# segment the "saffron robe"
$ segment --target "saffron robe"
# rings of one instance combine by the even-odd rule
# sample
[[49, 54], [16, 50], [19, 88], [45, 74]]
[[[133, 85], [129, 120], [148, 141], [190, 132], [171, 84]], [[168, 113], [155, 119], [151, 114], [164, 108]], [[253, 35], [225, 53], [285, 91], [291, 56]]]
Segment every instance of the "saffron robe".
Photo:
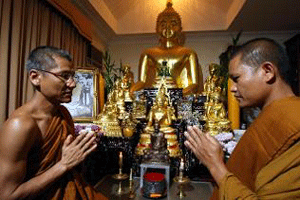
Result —
[[300, 133], [300, 98], [296, 97], [288, 97], [273, 102], [262, 110], [257, 118], [243, 135], [227, 163], [227, 168], [231, 173], [226, 174], [219, 186], [219, 192], [217, 187], [211, 199], [300, 199], [300, 163], [299, 159], [300, 155], [299, 143]]
[[[58, 162], [61, 158], [62, 151], [61, 150], [64, 142], [67, 136], [71, 133], [75, 138], [74, 125], [72, 118], [69, 113], [65, 107], [61, 106], [59, 108], [59, 114], [55, 116], [47, 129], [46, 133], [41, 142], [40, 148], [33, 150], [36, 152], [31, 155], [28, 164], [28, 168], [34, 168], [29, 171], [36, 173], [35, 176], [39, 175], [50, 168]], [[88, 200], [97, 199], [101, 200], [108, 199], [101, 194], [95, 191], [94, 188], [86, 183], [85, 182], [78, 171], [78, 166], [70, 171], [66, 172], [63, 176], [54, 183], [42, 194], [35, 199], [68, 200], [75, 200], [79, 199]]]

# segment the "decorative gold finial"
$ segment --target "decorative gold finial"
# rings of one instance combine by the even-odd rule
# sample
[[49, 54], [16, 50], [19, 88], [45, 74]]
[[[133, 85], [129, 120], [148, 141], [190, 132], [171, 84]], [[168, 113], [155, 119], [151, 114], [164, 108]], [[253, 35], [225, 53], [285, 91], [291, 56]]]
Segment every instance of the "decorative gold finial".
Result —
[[179, 13], [176, 12], [172, 6], [173, 5], [172, 0], [168, 0], [167, 3], [166, 8], [158, 15], [157, 20], [157, 25], [161, 20], [162, 19], [163, 19], [168, 16], [176, 16], [174, 17], [178, 18], [178, 20], [181, 27], [181, 18], [179, 14]]
[[173, 0], [167, 0], [167, 7], [168, 5], [169, 4], [173, 4], [172, 1]]

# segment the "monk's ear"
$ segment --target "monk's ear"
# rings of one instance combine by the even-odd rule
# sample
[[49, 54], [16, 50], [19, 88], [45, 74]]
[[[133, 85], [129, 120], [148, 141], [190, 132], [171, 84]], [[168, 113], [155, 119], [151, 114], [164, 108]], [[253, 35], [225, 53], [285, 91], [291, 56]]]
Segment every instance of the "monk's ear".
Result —
[[261, 67], [263, 78], [265, 81], [265, 82], [269, 83], [273, 83], [276, 79], [277, 69], [274, 65], [273, 63], [269, 62], [264, 62], [261, 66]]
[[33, 69], [31, 69], [29, 73], [29, 78], [32, 84], [36, 87], [38, 87], [40, 84], [41, 74], [37, 71], [39, 70]]

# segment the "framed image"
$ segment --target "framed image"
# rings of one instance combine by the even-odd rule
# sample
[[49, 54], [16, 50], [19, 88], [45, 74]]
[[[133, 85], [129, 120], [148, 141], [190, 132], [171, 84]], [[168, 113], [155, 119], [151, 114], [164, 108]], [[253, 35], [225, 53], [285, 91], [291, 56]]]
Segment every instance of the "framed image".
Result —
[[98, 69], [78, 69], [75, 74], [76, 82], [76, 87], [73, 91], [72, 97], [72, 101], [69, 103], [65, 103], [63, 104], [69, 111], [75, 122], [91, 122], [95, 120], [98, 113], [98, 106], [99, 99], [98, 101], [99, 85], [99, 74], [100, 74]]

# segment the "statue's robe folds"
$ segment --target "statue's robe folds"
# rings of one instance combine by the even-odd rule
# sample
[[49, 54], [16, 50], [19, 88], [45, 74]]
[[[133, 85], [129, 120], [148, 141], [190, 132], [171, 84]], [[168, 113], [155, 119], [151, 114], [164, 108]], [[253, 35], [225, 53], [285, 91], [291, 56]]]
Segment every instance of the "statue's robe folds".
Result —
[[300, 199], [300, 108], [300, 98], [296, 97], [289, 97], [283, 99], [277, 100], [264, 108], [257, 118], [243, 135], [227, 163], [227, 166], [230, 172], [222, 180], [218, 188], [216, 188], [211, 199], [233, 200], [238, 199], [270, 199], [274, 200], [281, 199]]
[[[68, 135], [71, 134], [75, 137], [74, 124], [70, 115], [66, 108], [61, 105], [59, 111], [59, 116], [54, 117], [51, 123], [47, 129], [46, 133], [41, 142], [41, 144], [30, 157], [27, 165], [29, 177], [40, 175], [51, 167], [61, 159], [62, 147], [65, 140]], [[54, 183], [44, 192], [39, 196], [35, 199], [60, 200], [75, 200], [79, 199], [88, 200], [94, 199], [104, 200], [108, 199], [100, 193], [96, 192], [92, 186], [87, 184], [83, 179], [80, 174], [77, 170], [78, 167], [69, 171]]]

